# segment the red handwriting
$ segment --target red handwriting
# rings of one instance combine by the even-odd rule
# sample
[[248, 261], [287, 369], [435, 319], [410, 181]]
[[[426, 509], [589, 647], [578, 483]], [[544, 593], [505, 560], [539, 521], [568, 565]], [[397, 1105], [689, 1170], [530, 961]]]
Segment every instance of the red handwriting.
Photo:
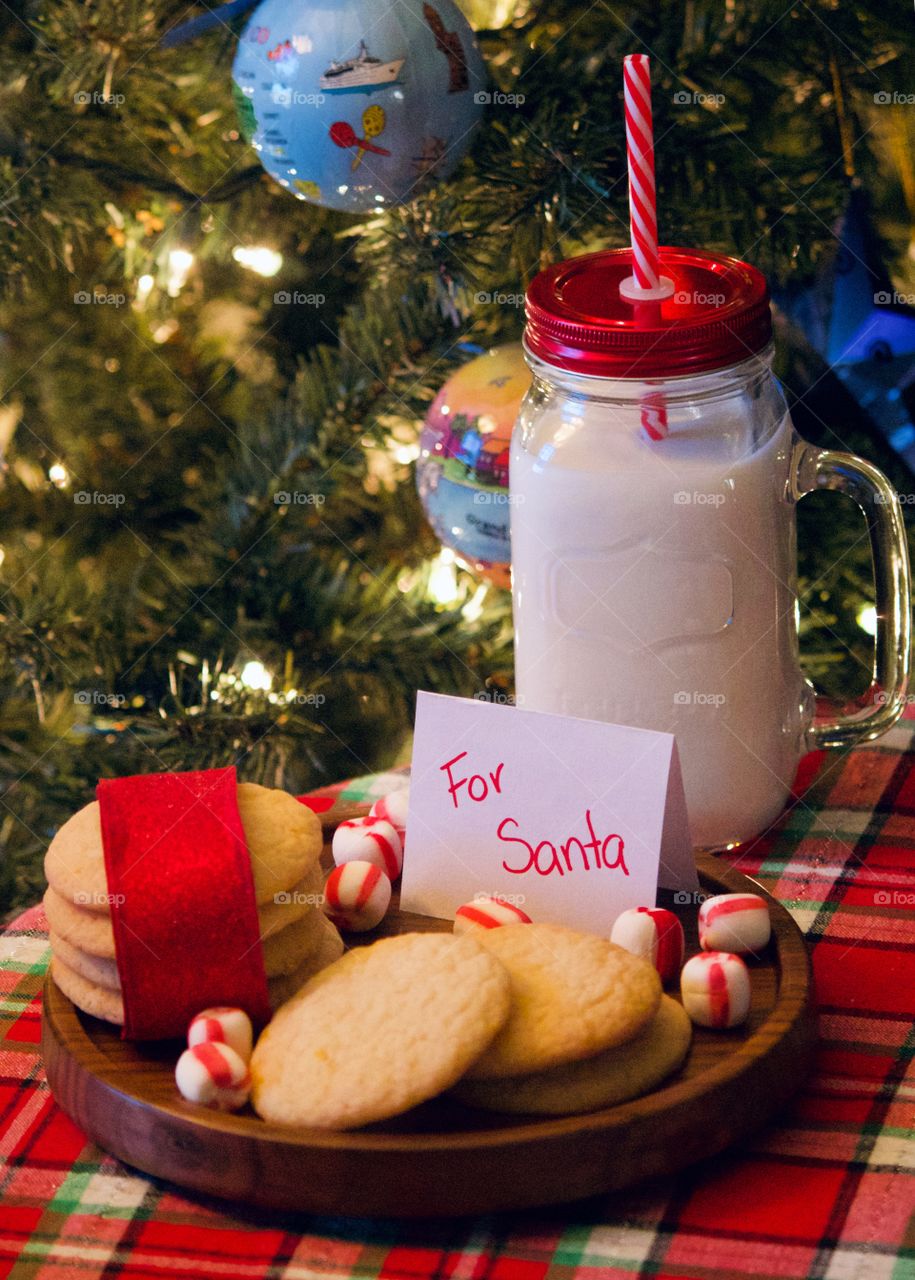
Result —
[[441, 766], [439, 770], [447, 773], [449, 784], [448, 789], [455, 809], [459, 808], [458, 793], [465, 786], [471, 800], [477, 803], [485, 801], [492, 790], [495, 794], [501, 794], [501, 778], [504, 762], [499, 763], [494, 772], [487, 771], [488, 780], [480, 774], [474, 774], [468, 777], [463, 776], [456, 779], [452, 771], [452, 766], [456, 765], [469, 754], [464, 751]]
[[[513, 866], [503, 859], [502, 866], [509, 873], [520, 875], [533, 871], [544, 877], [556, 871], [561, 876], [579, 867], [585, 871], [602, 869], [622, 871], [625, 876], [630, 875], [624, 856], [624, 840], [618, 833], [609, 834], [601, 840], [596, 834], [590, 810], [586, 810], [584, 817], [590, 839], [583, 841], [575, 836], [570, 836], [558, 847], [549, 840], [542, 840], [534, 846], [521, 836], [508, 834], [508, 828], [519, 829], [519, 823], [512, 817], [504, 818], [497, 830], [497, 838], [504, 843], [521, 846], [527, 855], [523, 865]], [[589, 849], [593, 856], [593, 865], [588, 856]]]

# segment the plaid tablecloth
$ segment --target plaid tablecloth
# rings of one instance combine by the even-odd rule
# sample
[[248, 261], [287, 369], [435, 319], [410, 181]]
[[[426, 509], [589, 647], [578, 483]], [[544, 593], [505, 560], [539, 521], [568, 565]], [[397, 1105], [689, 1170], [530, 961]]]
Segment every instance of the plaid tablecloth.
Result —
[[[821, 1042], [816, 1074], [786, 1115], [742, 1150], [628, 1193], [545, 1211], [418, 1224], [261, 1213], [179, 1193], [167, 1184], [134, 1173], [87, 1142], [49, 1096], [39, 1057], [40, 987], [50, 957], [42, 908], [29, 909], [0, 939], [0, 1276], [24, 1280], [82, 1280], [93, 1277], [307, 1280], [329, 1277], [387, 1277], [398, 1280], [597, 1280], [644, 1275], [669, 1280], [812, 1277], [828, 1280], [906, 1280], [915, 1276], [915, 1084], [912, 1067], [915, 1002], [915, 758], [910, 720], [879, 742], [845, 756], [811, 756], [803, 764], [795, 802], [772, 833], [727, 857], [786, 903], [810, 942], [818, 994]], [[376, 776], [341, 788], [347, 800], [383, 793], [391, 780]]]

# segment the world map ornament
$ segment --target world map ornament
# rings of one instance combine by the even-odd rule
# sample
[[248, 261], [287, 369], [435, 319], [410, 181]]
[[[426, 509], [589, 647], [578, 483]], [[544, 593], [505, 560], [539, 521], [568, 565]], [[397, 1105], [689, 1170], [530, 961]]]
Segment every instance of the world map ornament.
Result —
[[531, 379], [520, 342], [494, 348], [463, 365], [441, 388], [427, 415], [420, 439], [420, 454], [417, 464], [417, 484], [424, 511], [438, 538], [468, 563], [481, 576], [499, 587], [510, 587], [510, 511], [508, 481], [509, 444], [514, 423]]
[[415, 198], [432, 181], [448, 177], [466, 151], [483, 109], [485, 72], [473, 31], [452, 0], [321, 0], [265, 0], [253, 12], [241, 36], [233, 68], [234, 94], [242, 133], [272, 177], [302, 201], [362, 214]]

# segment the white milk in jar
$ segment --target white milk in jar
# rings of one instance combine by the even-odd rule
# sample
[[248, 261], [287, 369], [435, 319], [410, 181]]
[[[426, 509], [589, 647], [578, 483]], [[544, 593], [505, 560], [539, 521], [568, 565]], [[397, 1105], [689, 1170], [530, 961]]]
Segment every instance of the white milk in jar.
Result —
[[[529, 291], [526, 345], [534, 380], [513, 434], [510, 467], [517, 696], [522, 707], [668, 731], [677, 737], [694, 842], [719, 847], [763, 832], [783, 809], [799, 758], [810, 742], [815, 700], [798, 662], [794, 502], [804, 490], [801, 463], [834, 477], [826, 455], [798, 441], [769, 366], [771, 327], [765, 280], [748, 265], [683, 250], [662, 250], [662, 271], [675, 279], [674, 295], [647, 317], [619, 296], [619, 281], [630, 274], [629, 250], [576, 259], [540, 274]], [[651, 440], [642, 425], [646, 398], [660, 393], [667, 424], [661, 439]], [[908, 580], [897, 563], [897, 588], [902, 591]]]

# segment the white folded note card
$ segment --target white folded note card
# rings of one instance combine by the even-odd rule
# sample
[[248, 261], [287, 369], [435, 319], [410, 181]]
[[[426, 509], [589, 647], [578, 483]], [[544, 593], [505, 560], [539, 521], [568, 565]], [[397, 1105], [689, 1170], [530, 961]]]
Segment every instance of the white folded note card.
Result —
[[676, 742], [670, 734], [532, 711], [477, 700], [418, 693], [401, 901], [402, 910], [450, 919], [459, 906], [483, 895], [499, 896], [523, 909], [534, 921], [558, 923], [608, 936], [616, 916], [629, 907], [655, 905], [657, 888], [691, 891], [698, 889]]

